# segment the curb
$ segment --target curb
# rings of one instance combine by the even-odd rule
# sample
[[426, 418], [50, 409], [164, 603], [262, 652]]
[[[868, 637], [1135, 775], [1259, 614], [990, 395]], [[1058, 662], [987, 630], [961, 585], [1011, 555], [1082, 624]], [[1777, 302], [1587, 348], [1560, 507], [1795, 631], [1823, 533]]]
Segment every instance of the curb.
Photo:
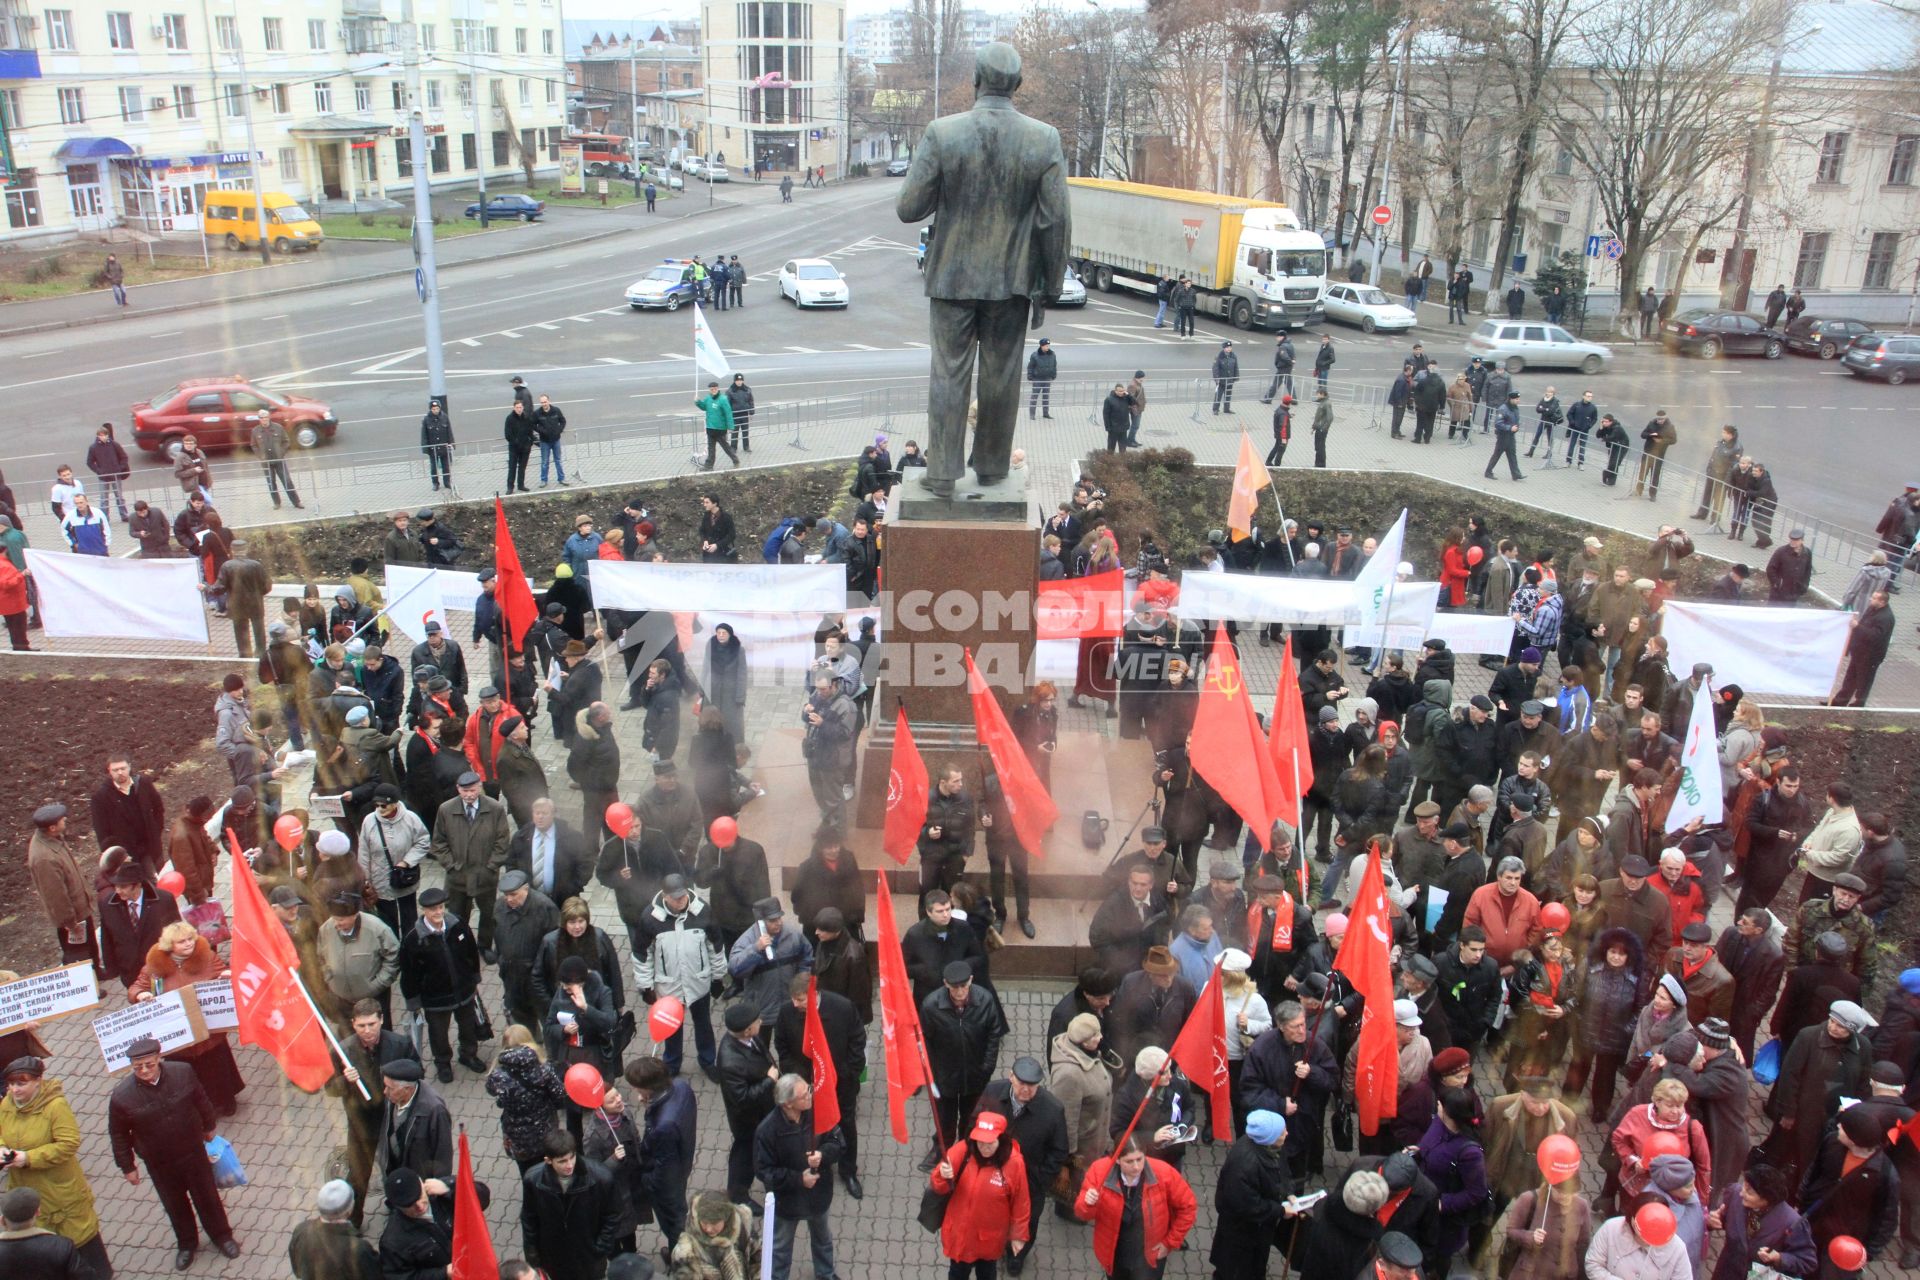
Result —
[[[376, 271], [353, 276], [251, 293], [244, 297], [184, 302], [145, 309], [128, 316], [107, 313], [96, 316], [0, 329], [0, 339], [119, 322], [139, 316], [156, 316], [198, 309], [208, 305], [278, 297], [391, 278], [410, 277], [416, 269], [403, 267]], [[622, 234], [638, 228], [629, 227], [596, 232], [567, 240], [503, 252], [486, 257], [438, 265], [437, 271], [447, 271], [471, 265], [487, 264], [594, 242]], [[686, 218], [696, 218], [704, 214], [744, 206], [716, 201], [713, 205], [687, 213]]]

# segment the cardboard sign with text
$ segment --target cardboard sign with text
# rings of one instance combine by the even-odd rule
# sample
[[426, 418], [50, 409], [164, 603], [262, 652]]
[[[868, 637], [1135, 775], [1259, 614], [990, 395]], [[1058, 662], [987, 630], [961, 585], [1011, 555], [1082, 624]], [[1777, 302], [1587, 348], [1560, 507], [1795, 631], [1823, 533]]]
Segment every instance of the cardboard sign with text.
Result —
[[231, 978], [217, 978], [194, 984], [192, 989], [202, 1016], [203, 1025], [209, 1033], [238, 1029], [239, 1022]]
[[0, 985], [0, 1032], [8, 1031], [28, 1022], [43, 1022], [96, 1007], [101, 999], [96, 979], [90, 964], [83, 962], [40, 972]]
[[163, 1053], [172, 1053], [204, 1041], [209, 1035], [192, 988], [187, 987], [160, 995], [152, 1000], [130, 1005], [95, 1019], [92, 1024], [107, 1071], [111, 1074], [120, 1074], [130, 1069], [126, 1048], [141, 1037], [150, 1036], [159, 1041]]

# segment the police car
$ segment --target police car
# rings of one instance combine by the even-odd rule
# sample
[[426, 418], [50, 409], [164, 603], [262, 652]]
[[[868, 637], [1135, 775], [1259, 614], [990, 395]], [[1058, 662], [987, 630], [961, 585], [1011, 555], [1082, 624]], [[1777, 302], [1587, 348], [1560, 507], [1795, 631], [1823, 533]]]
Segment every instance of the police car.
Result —
[[682, 304], [694, 301], [697, 295], [691, 260], [665, 259], [626, 290], [626, 300], [634, 310], [655, 309], [677, 310]]

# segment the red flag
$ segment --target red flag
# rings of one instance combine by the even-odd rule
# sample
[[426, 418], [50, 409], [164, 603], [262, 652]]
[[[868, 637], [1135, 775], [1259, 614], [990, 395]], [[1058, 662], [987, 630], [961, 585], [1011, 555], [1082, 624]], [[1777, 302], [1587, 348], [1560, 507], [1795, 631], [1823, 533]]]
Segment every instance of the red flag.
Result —
[[1302, 820], [1301, 801], [1314, 780], [1314, 775], [1303, 705], [1295, 672], [1289, 632], [1286, 638], [1281, 657], [1274, 704], [1269, 720], [1267, 746], [1280, 790], [1281, 808], [1274, 816], [1297, 831]]
[[298, 956], [289, 934], [267, 906], [232, 830], [228, 832], [233, 851], [233, 911], [230, 962], [240, 1042], [260, 1047], [279, 1062], [291, 1083], [308, 1093], [318, 1091], [333, 1076], [335, 1067], [327, 1035], [300, 985]]
[[1045, 785], [1039, 779], [992, 692], [977, 671], [970, 651], [966, 652], [966, 663], [978, 741], [987, 748], [1013, 823], [1023, 848], [1032, 856], [1042, 856], [1046, 831], [1058, 820], [1059, 812]]
[[1365, 1002], [1358, 1037], [1354, 1092], [1361, 1133], [1371, 1136], [1378, 1132], [1383, 1120], [1397, 1115], [1398, 1073], [1398, 1044], [1392, 1015], [1393, 985], [1389, 955], [1390, 922], [1378, 843], [1368, 849], [1366, 867], [1356, 900], [1349, 914], [1348, 931], [1335, 959], [1333, 970], [1346, 975]]
[[[496, 495], [495, 566], [497, 577], [495, 596], [502, 616], [503, 634], [507, 648], [518, 652], [528, 631], [539, 618], [531, 589], [518, 556], [501, 499]], [[546, 673], [537, 673], [542, 679]]]
[[818, 1010], [817, 980], [810, 978], [805, 1013], [802, 1049], [812, 1064], [813, 1128], [816, 1135], [826, 1133], [840, 1123], [841, 1114], [837, 1096], [837, 1068], [832, 1058]]
[[901, 1143], [910, 1142], [905, 1105], [914, 1091], [929, 1082], [923, 1066], [922, 1033], [899, 939], [885, 870], [877, 872], [878, 964], [887, 1077], [887, 1092], [894, 1140]]
[[1106, 572], [1081, 578], [1043, 581], [1038, 584], [1035, 612], [1036, 638], [1040, 640], [1119, 636], [1125, 617], [1125, 573], [1118, 567]]
[[1192, 1081], [1209, 1095], [1213, 1131], [1216, 1141], [1231, 1142], [1235, 1137], [1228, 1064], [1224, 999], [1220, 968], [1216, 964], [1196, 1006], [1171, 1047], [1170, 1057]]
[[447, 1273], [450, 1280], [495, 1280], [499, 1273], [499, 1263], [479, 1199], [477, 1187], [473, 1175], [467, 1138], [463, 1126], [458, 1136], [458, 1166], [454, 1192], [455, 1197], [451, 1248], [452, 1260]]
[[926, 815], [929, 797], [929, 776], [912, 734], [903, 706], [897, 709], [895, 735], [892, 748], [883, 841], [883, 850], [904, 867], [915, 848]]
[[[1269, 848], [1272, 826], [1280, 810], [1280, 789], [1271, 755], [1263, 747], [1251, 694], [1236, 653], [1226, 637], [1224, 624], [1216, 625], [1191, 731], [1189, 758], [1193, 767], [1251, 828], [1262, 849]], [[1287, 670], [1283, 666], [1281, 678], [1284, 685]]]
[[1901, 1137], [1905, 1136], [1917, 1146], [1920, 1146], [1920, 1111], [1905, 1122], [1888, 1130], [1887, 1137], [1889, 1145], [1897, 1144]]

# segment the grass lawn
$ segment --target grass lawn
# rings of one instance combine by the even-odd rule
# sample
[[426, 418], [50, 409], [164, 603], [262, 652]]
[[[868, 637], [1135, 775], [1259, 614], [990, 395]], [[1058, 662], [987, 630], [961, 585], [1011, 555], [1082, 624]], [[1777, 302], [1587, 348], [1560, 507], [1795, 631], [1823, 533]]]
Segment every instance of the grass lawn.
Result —
[[[322, 216], [317, 219], [329, 239], [383, 240], [410, 241], [412, 221], [410, 214], [381, 213], [377, 214], [360, 213]], [[436, 240], [476, 233], [481, 230], [478, 220], [469, 220], [457, 215], [435, 223], [434, 232]]]
[[[104, 282], [95, 282], [106, 255], [105, 248], [91, 248], [0, 263], [0, 302], [44, 299], [106, 289]], [[139, 246], [127, 245], [119, 255], [127, 287], [262, 267], [257, 253], [231, 254], [217, 243], [210, 245], [207, 266], [199, 256], [157, 255], [151, 264]]]

